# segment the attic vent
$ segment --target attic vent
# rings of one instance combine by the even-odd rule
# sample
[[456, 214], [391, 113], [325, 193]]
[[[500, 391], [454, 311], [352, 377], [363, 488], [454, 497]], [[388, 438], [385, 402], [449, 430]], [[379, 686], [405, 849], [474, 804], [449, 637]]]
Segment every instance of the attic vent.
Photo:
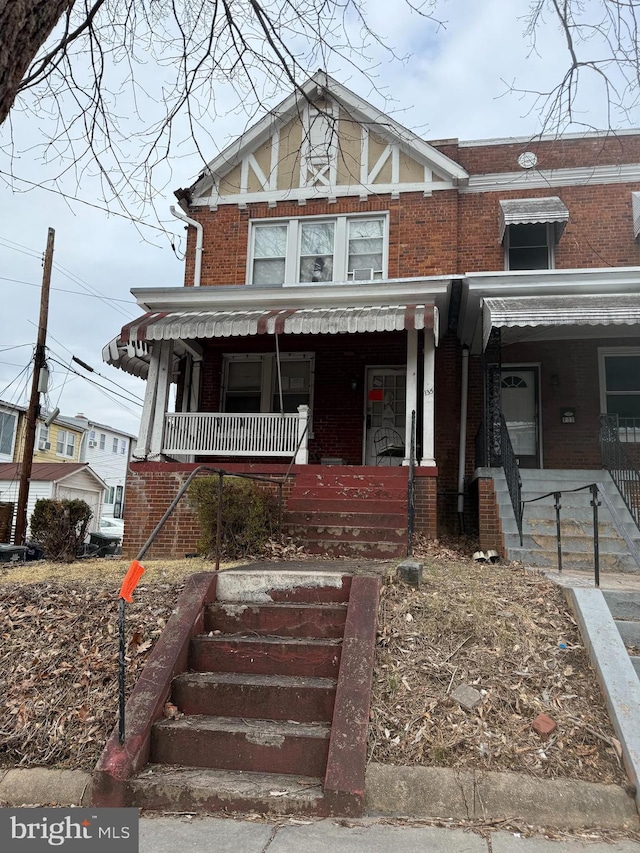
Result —
[[632, 192], [632, 208], [633, 216], [634, 238], [638, 241], [640, 237], [640, 192]]

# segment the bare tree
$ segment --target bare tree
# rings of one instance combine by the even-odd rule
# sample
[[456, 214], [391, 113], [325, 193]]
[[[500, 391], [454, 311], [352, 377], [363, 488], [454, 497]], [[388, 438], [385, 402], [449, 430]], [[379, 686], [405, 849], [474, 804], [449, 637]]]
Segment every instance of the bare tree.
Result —
[[[224, 146], [212, 136], [215, 116], [237, 108], [250, 123], [265, 102], [301, 86], [311, 72], [337, 64], [366, 69], [371, 48], [394, 51], [368, 23], [367, 0], [0, 0], [0, 123], [9, 117], [3, 152], [12, 158], [12, 117], [27, 117], [42, 133], [46, 162], [55, 164], [57, 179], [71, 171], [78, 183], [87, 172], [101, 176], [104, 199], [125, 205], [144, 204], [154, 195], [156, 167], [172, 154], [199, 152], [203, 163]], [[638, 3], [627, 0], [530, 0], [529, 14], [523, 25], [536, 51], [542, 29], [555, 22], [563, 35], [567, 60], [563, 78], [546, 91], [530, 92], [546, 127], [580, 121], [580, 92], [587, 74], [598, 77], [612, 119], [637, 107], [639, 90]], [[442, 0], [401, 0], [417, 15], [440, 27], [435, 15]], [[236, 104], [223, 99], [220, 92], [230, 84], [235, 90]], [[201, 151], [198, 140], [206, 138], [206, 150]]]
[[640, 102], [640, 4], [632, 0], [531, 0], [527, 29], [534, 51], [538, 46], [539, 33], [547, 19], [557, 22], [566, 50], [566, 70], [560, 79], [549, 89], [525, 93], [534, 96], [533, 107], [540, 113], [544, 127], [556, 129], [569, 124], [585, 124], [586, 105], [581, 97], [587, 83], [591, 81], [590, 91], [600, 93], [595, 97], [605, 105], [608, 128], [614, 127], [618, 122], [633, 119]]

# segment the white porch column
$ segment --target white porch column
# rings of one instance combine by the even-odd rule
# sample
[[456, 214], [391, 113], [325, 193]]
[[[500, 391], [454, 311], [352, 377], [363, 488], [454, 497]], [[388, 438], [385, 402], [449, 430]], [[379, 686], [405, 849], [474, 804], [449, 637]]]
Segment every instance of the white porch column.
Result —
[[155, 412], [158, 379], [159, 357], [159, 344], [149, 344], [150, 356], [150, 364], [145, 389], [145, 394], [138, 438], [135, 451], [132, 456], [135, 459], [146, 459], [149, 453], [150, 440]]
[[409, 329], [407, 332], [407, 355], [406, 378], [406, 403], [405, 426], [405, 455], [402, 465], [409, 465], [411, 428], [412, 422], [412, 412], [416, 412], [417, 419], [417, 394], [418, 354], [418, 333], [416, 329]]
[[422, 466], [436, 466], [435, 455], [435, 339], [433, 330], [425, 329], [424, 338], [424, 375], [423, 398], [423, 426], [422, 457], [419, 463]]
[[190, 393], [189, 412], [198, 412], [199, 408], [200, 384], [201, 375], [202, 357], [194, 359], [192, 367]]
[[173, 341], [162, 341], [159, 345], [159, 352], [157, 382], [157, 387], [152, 427], [149, 445], [149, 457], [159, 457], [162, 452], [162, 446], [164, 427], [164, 417], [167, 409], [171, 375], [171, 370], [173, 347]]
[[308, 419], [309, 407], [301, 404], [298, 408], [298, 431], [297, 433], [299, 446], [295, 458], [295, 464], [305, 465], [308, 464]]

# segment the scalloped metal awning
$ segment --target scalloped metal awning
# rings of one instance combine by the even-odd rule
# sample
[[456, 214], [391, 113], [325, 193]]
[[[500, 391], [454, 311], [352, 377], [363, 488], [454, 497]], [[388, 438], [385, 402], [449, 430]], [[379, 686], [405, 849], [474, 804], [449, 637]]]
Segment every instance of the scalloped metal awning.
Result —
[[640, 324], [640, 294], [619, 294], [601, 295], [574, 294], [566, 295], [496, 298], [483, 298], [483, 342], [485, 347], [492, 327], [588, 326], [633, 325]]
[[148, 313], [122, 328], [119, 344], [133, 344], [145, 341], [172, 340], [199, 340], [215, 338], [241, 337], [264, 334], [331, 334], [433, 329], [437, 339], [437, 308], [431, 303], [415, 305], [377, 305], [364, 307], [217, 311], [185, 312], [180, 311]]
[[569, 218], [569, 212], [567, 208], [558, 196], [552, 197], [499, 200], [500, 211], [500, 242], [504, 239], [506, 228], [511, 225], [542, 224], [550, 223], [555, 225], [555, 240], [559, 239]]

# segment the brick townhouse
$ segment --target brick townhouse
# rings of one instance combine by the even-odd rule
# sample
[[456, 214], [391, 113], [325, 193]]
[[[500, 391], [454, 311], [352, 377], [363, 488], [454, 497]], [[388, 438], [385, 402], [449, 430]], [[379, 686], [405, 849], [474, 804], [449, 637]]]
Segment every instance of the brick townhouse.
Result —
[[[535, 472], [602, 470], [601, 429], [607, 429], [632, 457], [640, 428], [640, 132], [462, 142], [454, 139], [426, 142], [321, 71], [214, 159], [189, 187], [176, 191], [175, 215], [186, 222], [188, 238], [184, 285], [132, 290], [143, 314], [104, 348], [105, 361], [148, 380], [137, 452], [127, 479], [127, 549], [135, 552], [190, 472], [198, 463], [283, 479], [287, 530], [306, 540], [311, 550], [379, 556], [404, 553], [407, 513], [406, 490], [410, 470], [415, 478], [416, 529], [427, 535], [478, 530], [482, 546], [505, 553], [504, 520], [498, 496], [502, 483]], [[154, 553], [179, 555], [195, 549], [197, 525], [191, 508], [185, 503], [159, 537]], [[166, 411], [170, 384], [177, 385], [175, 412]]]

